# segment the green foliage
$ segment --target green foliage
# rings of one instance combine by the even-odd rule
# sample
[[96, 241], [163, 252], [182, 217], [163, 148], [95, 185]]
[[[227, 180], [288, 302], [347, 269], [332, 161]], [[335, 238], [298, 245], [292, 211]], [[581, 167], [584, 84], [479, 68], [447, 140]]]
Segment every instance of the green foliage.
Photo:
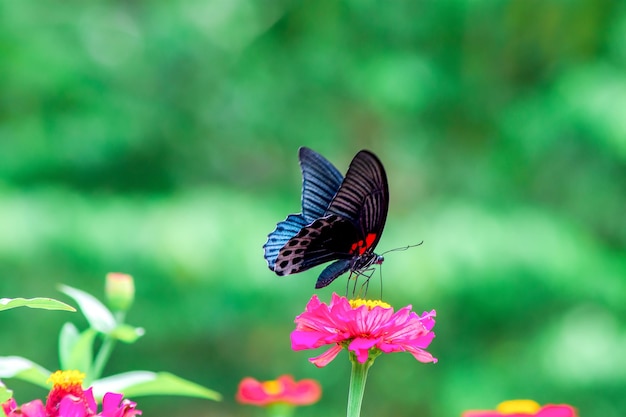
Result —
[[65, 370], [78, 370], [89, 371], [93, 361], [93, 356], [92, 347], [98, 334], [96, 330], [92, 328], [86, 329], [83, 333], [79, 333], [78, 329], [71, 323], [68, 322], [62, 327], [59, 339], [59, 359], [60, 369]]
[[82, 313], [83, 313], [89, 324], [92, 330], [102, 333], [107, 334], [113, 331], [117, 325], [117, 321], [111, 312], [96, 298], [92, 295], [78, 289], [63, 285], [60, 288], [62, 292], [73, 298], [77, 302]]
[[[130, 347], [121, 342], [107, 367], [107, 375], [134, 369], [166, 369], [224, 393], [227, 401], [210, 405], [154, 399], [141, 403], [145, 415], [253, 415], [232, 400], [238, 381], [248, 375], [268, 380], [283, 373], [320, 379], [325, 393], [320, 404], [297, 411], [302, 416], [333, 415], [346, 407], [349, 362], [318, 370], [306, 362], [307, 354], [289, 350], [289, 332], [313, 290], [317, 269], [292, 277], [276, 277], [265, 267], [261, 247], [274, 224], [299, 208], [298, 146], [306, 145], [324, 154], [344, 173], [352, 156], [362, 147], [376, 151], [387, 168], [391, 195], [390, 213], [379, 251], [424, 241], [422, 247], [385, 255], [382, 297], [396, 307], [411, 303], [416, 310], [438, 309], [437, 336], [430, 349], [440, 362], [426, 367], [400, 355], [378, 363], [368, 377], [362, 415], [457, 416], [468, 408], [493, 408], [499, 401], [519, 397], [574, 404], [583, 416], [622, 417], [626, 408], [626, 364], [621, 346], [626, 334], [626, 230], [623, 211], [626, 206], [626, 126], [623, 115], [626, 79], [626, 6], [614, 0], [402, 1], [381, 3], [370, 0], [321, 1], [212, 0], [75, 3], [62, 1], [42, 8], [37, 2], [0, 0], [0, 84], [0, 297], [51, 295], [60, 281], [94, 294], [101, 290], [101, 277], [112, 269], [133, 274], [138, 288], [132, 319], [150, 331]], [[16, 352], [42, 363], [56, 363], [56, 351], [39, 340], [53, 341], [66, 318], [20, 309], [0, 313], [0, 327], [11, 334], [0, 341], [0, 355]], [[339, 281], [319, 296], [345, 292]], [[369, 295], [381, 294], [373, 280]]]
[[31, 361], [22, 357], [14, 356], [6, 356], [4, 357], [0, 357], [0, 378], [17, 378], [45, 388], [47, 387], [47, 381], [51, 373], [47, 370], [43, 368]]
[[[125, 311], [119, 311], [115, 315], [95, 297], [81, 290], [63, 284], [60, 289], [77, 302], [90, 327], [80, 333], [76, 326], [69, 322], [64, 324], [60, 333], [59, 344], [60, 369], [80, 371], [85, 374], [84, 387], [93, 387], [95, 396], [101, 398], [108, 392], [123, 393], [127, 396], [164, 395], [174, 395], [189, 396], [215, 400], [221, 400], [221, 394], [168, 373], [158, 373], [143, 371], [126, 372], [101, 379], [103, 369], [111, 354], [115, 341], [122, 341], [126, 343], [135, 343], [144, 333], [143, 329], [133, 327], [123, 322]], [[0, 357], [0, 377], [21, 379], [46, 388], [50, 372], [27, 359], [15, 356]], [[99, 335], [102, 339], [100, 347], [94, 356], [94, 345]], [[133, 304], [131, 300], [126, 306]]]
[[6, 310], [18, 307], [27, 307], [36, 309], [57, 310], [72, 311], [72, 312], [76, 311], [74, 308], [60, 301], [49, 298], [43, 298], [39, 297], [30, 299], [18, 298], [12, 299], [4, 298], [0, 299], [0, 311]]
[[[0, 384], [0, 403], [3, 403], [11, 398], [12, 398], [12, 391], [8, 389], [4, 386]], [[0, 409], [1, 414], [0, 415], [5, 415], [5, 413]]]
[[156, 395], [176, 395], [216, 400], [217, 401], [221, 400], [221, 395], [214, 391], [188, 381], [166, 372], [161, 372], [157, 373], [144, 371], [133, 371], [101, 379], [94, 384], [94, 391], [103, 393], [112, 390], [112, 387], [124, 392], [126, 396], [133, 397]]

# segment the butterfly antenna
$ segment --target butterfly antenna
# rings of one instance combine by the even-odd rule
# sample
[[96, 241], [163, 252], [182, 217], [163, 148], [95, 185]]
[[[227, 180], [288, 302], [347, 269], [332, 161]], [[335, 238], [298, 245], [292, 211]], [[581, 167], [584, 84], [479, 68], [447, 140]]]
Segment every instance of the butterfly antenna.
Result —
[[381, 256], [385, 255], [384, 254], [396, 251], [404, 251], [409, 249], [410, 248], [417, 247], [423, 244], [425, 242], [423, 241], [422, 241], [417, 244], [410, 245], [403, 247], [395, 248], [384, 252], [379, 255]]

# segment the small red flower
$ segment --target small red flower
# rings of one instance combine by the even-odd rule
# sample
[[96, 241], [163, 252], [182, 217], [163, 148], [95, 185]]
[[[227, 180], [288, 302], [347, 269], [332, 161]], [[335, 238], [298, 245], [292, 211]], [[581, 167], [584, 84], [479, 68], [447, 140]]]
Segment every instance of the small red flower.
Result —
[[277, 380], [273, 380], [261, 382], [253, 378], [249, 377], [245, 378], [240, 382], [236, 396], [236, 400], [241, 403], [259, 406], [265, 406], [277, 403], [283, 403], [296, 406], [307, 405], [313, 404], [319, 400], [321, 396], [321, 388], [318, 382], [312, 379], [306, 379], [296, 382], [291, 375], [281, 375]]
[[315, 294], [307, 305], [305, 311], [295, 318], [296, 328], [291, 334], [292, 350], [314, 349], [326, 345], [333, 345], [328, 351], [309, 360], [319, 367], [323, 367], [333, 360], [344, 347], [353, 352], [360, 363], [366, 363], [371, 353], [387, 353], [405, 351], [409, 352], [420, 362], [437, 362], [437, 359], [425, 350], [436, 335], [431, 331], [435, 324], [435, 311], [425, 312], [420, 316], [410, 310], [413, 308], [409, 305], [395, 312], [389, 304], [376, 300], [350, 300], [333, 293], [330, 305], [322, 303]]
[[512, 400], [500, 403], [496, 410], [476, 411], [467, 411], [462, 414], [462, 417], [578, 417], [576, 409], [569, 405], [562, 404], [560, 405], [554, 405], [550, 404], [542, 406], [531, 400]]

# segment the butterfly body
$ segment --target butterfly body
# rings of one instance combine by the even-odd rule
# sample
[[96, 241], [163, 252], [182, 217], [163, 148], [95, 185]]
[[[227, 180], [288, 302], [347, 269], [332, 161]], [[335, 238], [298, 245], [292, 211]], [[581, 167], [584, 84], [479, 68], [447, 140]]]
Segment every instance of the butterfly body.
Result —
[[303, 178], [302, 213], [289, 215], [269, 236], [264, 248], [269, 268], [280, 276], [301, 272], [323, 263], [335, 261], [321, 272], [315, 288], [325, 287], [342, 274], [349, 271], [357, 274], [373, 265], [382, 263], [383, 258], [373, 252], [381, 236], [388, 209], [388, 187], [384, 167], [373, 153], [363, 150], [355, 156], [344, 179], [333, 165], [320, 155], [307, 148], [301, 148], [299, 154]]

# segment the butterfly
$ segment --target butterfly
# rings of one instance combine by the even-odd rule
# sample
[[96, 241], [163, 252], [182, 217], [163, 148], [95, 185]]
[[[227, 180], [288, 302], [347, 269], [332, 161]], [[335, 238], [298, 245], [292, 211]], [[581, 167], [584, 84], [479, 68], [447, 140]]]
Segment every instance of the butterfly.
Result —
[[299, 160], [303, 177], [302, 194], [302, 213], [291, 214], [270, 233], [264, 247], [264, 255], [269, 268], [280, 276], [298, 273], [327, 262], [334, 261], [321, 272], [314, 288], [324, 288], [345, 272], [360, 274], [372, 266], [383, 262], [383, 257], [373, 252], [380, 238], [387, 218], [389, 196], [388, 185], [385, 170], [379, 159], [370, 151], [362, 150], [353, 158], [345, 177], [324, 157], [308, 148], [302, 146], [299, 150]]

